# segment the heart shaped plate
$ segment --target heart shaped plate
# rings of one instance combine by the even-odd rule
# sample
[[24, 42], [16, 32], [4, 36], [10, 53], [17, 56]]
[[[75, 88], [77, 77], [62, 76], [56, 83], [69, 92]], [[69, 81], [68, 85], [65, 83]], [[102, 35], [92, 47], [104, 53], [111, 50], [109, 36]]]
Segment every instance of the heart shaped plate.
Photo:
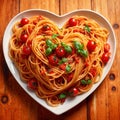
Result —
[[[98, 13], [94, 11], [90, 10], [85, 10], [85, 9], [73, 11], [69, 13], [65, 14], [61, 16], [55, 14], [45, 10], [35, 9], [31, 9], [22, 12], [16, 15], [9, 23], [5, 31], [3, 39], [3, 51], [5, 59], [9, 69], [16, 80], [23, 89], [36, 101], [41, 105], [50, 111], [57, 115], [59, 115], [67, 111], [75, 106], [81, 102], [85, 99], [99, 86], [106, 76], [110, 69], [112, 65], [114, 58], [116, 50], [116, 40], [114, 32], [111, 25], [110, 24], [107, 19]], [[12, 35], [12, 28], [14, 24], [16, 21], [20, 21], [23, 17], [29, 17], [34, 16], [37, 15], [42, 15], [46, 17], [51, 19], [53, 21], [59, 26], [57, 27], [62, 27], [63, 24], [71, 17], [75, 15], [85, 16], [89, 18], [93, 19], [99, 23], [102, 26], [108, 29], [108, 30], [110, 34], [108, 40], [109, 45], [110, 43], [111, 49], [111, 57], [108, 63], [105, 67], [103, 71], [103, 74], [100, 81], [93, 85], [93, 87], [87, 92], [81, 95], [77, 96], [72, 99], [70, 99], [68, 98], [65, 102], [65, 103], [56, 107], [52, 107], [47, 104], [44, 100], [37, 97], [35, 93], [28, 90], [26, 85], [27, 84], [23, 82], [20, 77], [18, 71], [11, 60], [8, 55], [9, 45], [9, 41]]]

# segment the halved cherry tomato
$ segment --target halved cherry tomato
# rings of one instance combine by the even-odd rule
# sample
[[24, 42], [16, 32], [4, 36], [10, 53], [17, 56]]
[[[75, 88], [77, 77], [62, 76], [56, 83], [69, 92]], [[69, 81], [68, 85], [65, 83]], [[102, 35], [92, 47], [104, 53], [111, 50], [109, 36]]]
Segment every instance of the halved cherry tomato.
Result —
[[64, 57], [66, 53], [65, 49], [61, 46], [58, 46], [55, 50], [57, 56], [60, 57]]
[[31, 54], [31, 47], [26, 45], [24, 45], [22, 50], [23, 54], [27, 56]]
[[69, 26], [72, 27], [77, 25], [77, 20], [74, 18], [70, 18], [68, 22], [69, 22]]
[[28, 88], [33, 89], [31, 90], [36, 90], [38, 85], [37, 82], [37, 80], [36, 79], [32, 79], [30, 80], [29, 80], [27, 84]]
[[52, 54], [48, 56], [49, 63], [52, 65], [57, 65], [58, 63], [58, 59], [56, 55], [54, 54]]
[[90, 53], [94, 51], [96, 47], [96, 43], [94, 42], [95, 41], [89, 40], [87, 44], [87, 48]]
[[110, 55], [109, 57], [109, 53], [103, 53], [102, 57], [101, 58], [102, 62], [105, 64], [109, 61]]
[[27, 18], [22, 18], [20, 22], [20, 26], [23, 26], [29, 23], [29, 19]]
[[72, 87], [69, 91], [69, 95], [72, 96], [77, 96], [79, 92], [77, 88], [75, 86], [73, 89]]
[[26, 42], [28, 38], [28, 34], [21, 34], [20, 39], [22, 43], [25, 43]]
[[110, 50], [110, 44], [108, 43], [107, 42], [104, 46], [104, 52], [109, 52]]
[[51, 27], [48, 25], [44, 25], [42, 28], [43, 31], [51, 30]]

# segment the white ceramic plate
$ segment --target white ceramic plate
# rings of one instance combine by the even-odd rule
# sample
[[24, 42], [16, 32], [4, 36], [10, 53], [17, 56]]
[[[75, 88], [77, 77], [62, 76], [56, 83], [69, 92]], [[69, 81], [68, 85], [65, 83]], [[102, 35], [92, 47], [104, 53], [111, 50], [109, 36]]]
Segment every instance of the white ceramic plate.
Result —
[[[7, 27], [4, 34], [3, 41], [3, 50], [5, 59], [8, 66], [12, 74], [15, 78], [16, 80], [25, 91], [35, 100], [40, 104], [53, 113], [58, 115], [63, 113], [67, 111], [75, 106], [81, 102], [93, 92], [100, 84], [102, 82], [109, 71], [112, 65], [114, 58], [116, 50], [116, 40], [114, 32], [109, 22], [103, 16], [98, 13], [94, 12], [96, 11], [86, 10], [77, 10], [66, 14], [61, 16], [59, 16], [48, 11], [37, 9], [32, 9], [20, 13], [15, 16], [10, 22]], [[93, 19], [99, 23], [102, 26], [108, 29], [110, 33], [108, 40], [111, 46], [111, 58], [106, 66], [105, 66], [101, 80], [97, 83], [93, 85], [92, 89], [87, 92], [72, 99], [67, 99], [64, 104], [60, 105], [57, 107], [52, 107], [47, 105], [45, 101], [37, 97], [35, 93], [28, 90], [25, 83], [21, 80], [18, 72], [16, 68], [11, 60], [8, 55], [9, 40], [10, 40], [12, 34], [12, 30], [13, 24], [17, 21], [21, 20], [21, 18], [26, 17], [34, 16], [35, 15], [41, 15], [45, 16], [49, 18], [53, 21], [60, 27], [62, 26], [64, 22], [68, 20], [71, 16], [76, 15], [80, 15], [88, 17]]]

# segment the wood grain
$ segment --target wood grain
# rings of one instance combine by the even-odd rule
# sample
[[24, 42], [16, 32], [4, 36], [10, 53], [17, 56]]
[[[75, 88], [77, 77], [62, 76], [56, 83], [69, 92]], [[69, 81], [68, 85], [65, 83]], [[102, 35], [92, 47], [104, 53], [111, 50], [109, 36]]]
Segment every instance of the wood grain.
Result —
[[79, 9], [91, 9], [91, 0], [60, 0], [60, 14], [62, 14], [62, 15], [68, 12]]
[[20, 11], [22, 11], [28, 9], [37, 9], [35, 8], [39, 9], [43, 9], [48, 10], [54, 13], [59, 14], [59, 0], [50, 0], [52, 1], [48, 0], [20, 0]]
[[[7, 0], [1, 0], [0, 9], [0, 16], [2, 16], [0, 20], [0, 75], [0, 120], [120, 120], [120, 79], [119, 81], [120, 75], [119, 69], [120, 63], [120, 53], [119, 55], [120, 45], [119, 43], [120, 39], [120, 16], [119, 18], [120, 10], [120, 0], [109, 0], [111, 1], [105, 0], [13, 0], [9, 1], [9, 5]], [[45, 9], [57, 14], [62, 15], [73, 10], [80, 9], [91, 9], [100, 13], [108, 19], [112, 25], [116, 35], [117, 41], [117, 49], [115, 59], [112, 67], [110, 71], [103, 82], [102, 83], [93, 94], [91, 94], [88, 98], [78, 105], [72, 109], [65, 113], [61, 115], [55, 115], [49, 111], [47, 110], [37, 103], [28, 95], [26, 93], [18, 84], [9, 71], [4, 59], [2, 49], [2, 41], [5, 29], [8, 23], [11, 19], [14, 16], [18, 13], [25, 10], [30, 9]]]

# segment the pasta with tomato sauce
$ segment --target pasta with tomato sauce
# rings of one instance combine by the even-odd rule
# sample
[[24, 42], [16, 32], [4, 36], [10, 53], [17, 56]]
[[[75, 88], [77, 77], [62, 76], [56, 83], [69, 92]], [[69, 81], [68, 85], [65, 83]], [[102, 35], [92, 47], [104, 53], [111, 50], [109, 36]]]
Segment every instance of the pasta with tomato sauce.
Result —
[[95, 21], [91, 19], [84, 16], [73, 16], [66, 21], [63, 27], [59, 28], [56, 24], [46, 17], [40, 15], [27, 18], [23, 18], [19, 21], [15, 23], [12, 29], [12, 36], [9, 43], [9, 55], [18, 69], [20, 76], [23, 81], [27, 83], [28, 87], [35, 91], [38, 96], [43, 99], [51, 106], [56, 106], [63, 103], [67, 97], [73, 97], [86, 92], [92, 88], [93, 84], [99, 81], [102, 74], [103, 69], [109, 60], [110, 56], [110, 46], [108, 42], [107, 42], [109, 34], [108, 30], [102, 27]]

